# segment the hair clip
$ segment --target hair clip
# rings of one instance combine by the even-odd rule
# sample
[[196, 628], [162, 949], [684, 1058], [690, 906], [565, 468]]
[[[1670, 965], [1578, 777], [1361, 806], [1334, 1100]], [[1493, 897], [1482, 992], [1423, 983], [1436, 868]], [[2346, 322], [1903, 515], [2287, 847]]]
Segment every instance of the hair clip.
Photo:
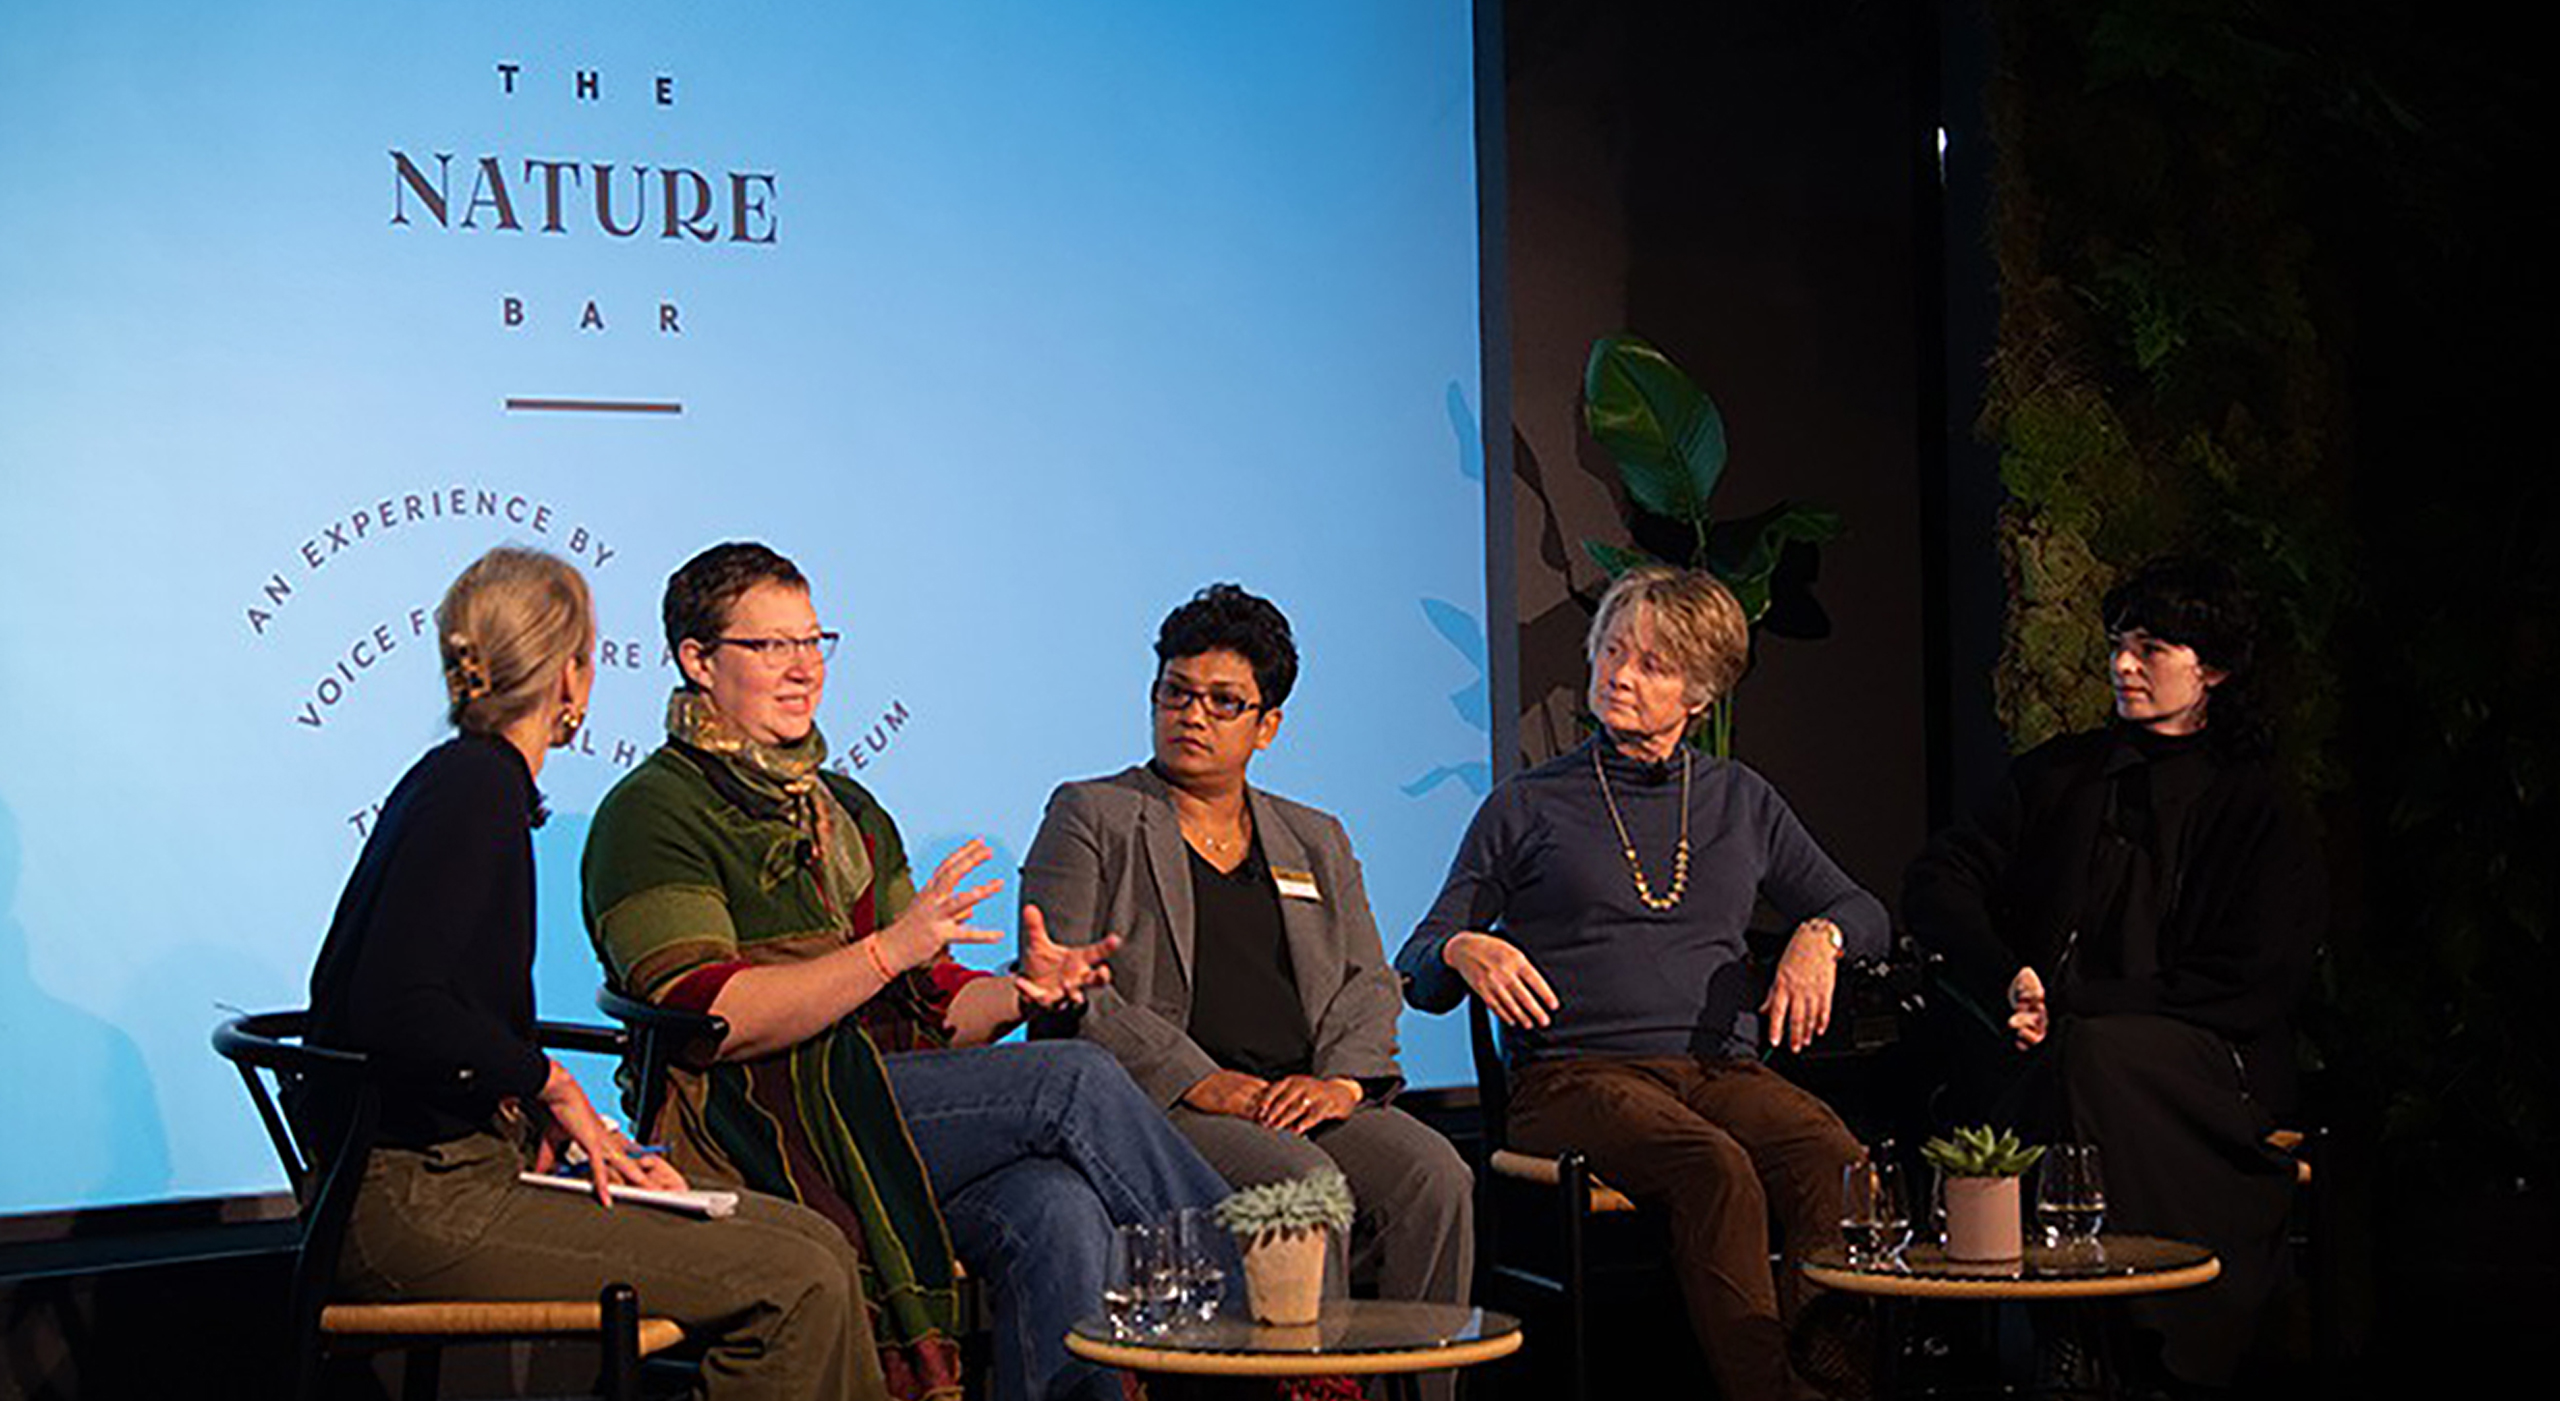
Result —
[[450, 634], [444, 639], [446, 650], [446, 683], [450, 697], [455, 704], [467, 704], [490, 693], [492, 689], [485, 667], [471, 641], [460, 634]]

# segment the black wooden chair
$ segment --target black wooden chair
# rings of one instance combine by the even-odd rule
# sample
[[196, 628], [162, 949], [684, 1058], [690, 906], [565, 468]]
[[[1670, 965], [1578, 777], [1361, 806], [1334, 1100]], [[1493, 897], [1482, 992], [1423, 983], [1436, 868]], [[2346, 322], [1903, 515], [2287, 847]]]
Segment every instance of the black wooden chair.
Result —
[[[1478, 1216], [1482, 1256], [1492, 1281], [1554, 1305], [1562, 1315], [1563, 1359], [1571, 1401], [1588, 1401], [1593, 1393], [1591, 1342], [1592, 1293], [1598, 1276], [1654, 1275], [1668, 1285], [1660, 1222], [1649, 1219], [1629, 1197], [1594, 1178], [1584, 1154], [1572, 1149], [1546, 1158], [1513, 1150], [1507, 1142], [1508, 1076], [1487, 1009], [1472, 995], [1465, 1004], [1478, 1088], [1485, 1160], [1478, 1179]], [[1606, 1219], [1607, 1267], [1597, 1271], [1593, 1264], [1595, 1228]]]
[[[1594, 1295], [1655, 1298], [1678, 1287], [1670, 1275], [1664, 1222], [1594, 1175], [1583, 1152], [1571, 1149], [1545, 1157], [1512, 1150], [1507, 1137], [1508, 1075], [1488, 1010], [1471, 996], [1466, 1005], [1486, 1154], [1479, 1184], [1480, 1251], [1494, 1283], [1523, 1291], [1559, 1307], [1572, 1401], [1587, 1401], [1593, 1393]], [[1880, 963], [1853, 961], [1842, 966], [1831, 1029], [1788, 1072], [1840, 1108], [1841, 1090], [1874, 1075], [1915, 1009], [1921, 971], [1908, 950]], [[1757, 980], [1764, 983], [1784, 944], [1784, 934], [1754, 930], [1749, 937]]]
[[597, 1008], [623, 1029], [622, 1106], [635, 1141], [655, 1142], [668, 1090], [670, 1069], [678, 1065], [697, 1068], [710, 1065], [730, 1030], [725, 1019], [714, 1015], [666, 1007], [628, 996], [606, 986], [595, 997]]
[[[332, 1304], [329, 1299], [344, 1238], [381, 1113], [379, 1086], [365, 1055], [305, 1043], [308, 1013], [297, 1010], [233, 1017], [213, 1032], [213, 1047], [237, 1068], [300, 1202], [288, 1308], [295, 1398], [312, 1401], [323, 1395], [329, 1358], [404, 1352], [403, 1396], [430, 1399], [438, 1393], [442, 1349], [447, 1345], [590, 1336], [603, 1347], [596, 1394], [608, 1401], [633, 1401], [639, 1394], [640, 1360], [683, 1342], [682, 1328], [669, 1318], [642, 1318], [635, 1292], [629, 1284], [609, 1284], [597, 1298], [531, 1302], [448, 1301]], [[297, 1123], [279, 1104], [303, 1087], [344, 1087], [333, 1099], [348, 1105], [343, 1125]], [[598, 1054], [620, 1054], [625, 1037], [609, 1029], [543, 1023], [539, 1031], [545, 1046]]]

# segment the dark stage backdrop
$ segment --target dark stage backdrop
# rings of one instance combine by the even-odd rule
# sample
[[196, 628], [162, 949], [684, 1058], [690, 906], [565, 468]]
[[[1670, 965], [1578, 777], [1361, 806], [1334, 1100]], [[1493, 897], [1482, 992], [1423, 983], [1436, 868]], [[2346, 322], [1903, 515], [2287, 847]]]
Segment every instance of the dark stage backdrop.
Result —
[[[1819, 604], [1818, 627], [1763, 628], [1738, 698], [1736, 754], [1770, 778], [1836, 860], [1889, 904], [1932, 821], [1928, 746], [1935, 703], [1968, 735], [1989, 725], [1983, 674], [1947, 678], [1952, 702], [1933, 702], [1924, 603], [1925, 487], [1997, 490], [1979, 462], [1947, 474], [1942, 444], [1970, 442], [1969, 401], [1951, 409], [1936, 395], [1938, 266], [1926, 233], [1936, 221], [1936, 34], [1928, 7], [1838, 0], [1611, 0], [1510, 0], [1505, 45], [1508, 344], [1516, 491], [1519, 749], [1533, 763], [1579, 741], [1584, 632], [1604, 579], [1582, 542], [1628, 542], [1618, 475], [1581, 425], [1581, 376], [1594, 339], [1629, 329], [1664, 349], [1720, 402], [1732, 456], [1712, 504], [1723, 518], [1743, 518], [1789, 499], [1838, 509], [1848, 533], [1823, 549], [1806, 593]], [[1990, 618], [1998, 616], [1987, 507], [1971, 504], [1954, 567], [1991, 570]], [[2003, 755], [1994, 732], [1976, 769], [1996, 777]], [[1960, 131], [1957, 164], [1983, 159]]]
[[[655, 743], [672, 674], [656, 635], [666, 572], [715, 539], [761, 537], [801, 560], [825, 620], [846, 633], [821, 719], [839, 762], [885, 797], [921, 866], [981, 834], [1010, 874], [1052, 785], [1142, 757], [1153, 624], [1200, 583], [1238, 578], [1291, 611], [1308, 667], [1263, 781], [1345, 817], [1390, 944], [1418, 917], [1489, 774], [1474, 82], [1470, 5], [1436, 3], [382, 4], [15, 0], [0, 27], [0, 909], [1, 1214], [265, 1189], [277, 1182], [252, 1117], [204, 1037], [224, 1007], [291, 1004], [379, 799], [442, 728], [430, 609], [460, 564], [503, 540], [556, 550], [588, 572], [602, 613], [601, 676], [587, 733], [544, 774], [542, 1010], [582, 1018], [597, 977], [576, 917], [575, 860], [597, 797]], [[1451, 1026], [1415, 1022], [1407, 1043], [1419, 1083], [1466, 1078]]]

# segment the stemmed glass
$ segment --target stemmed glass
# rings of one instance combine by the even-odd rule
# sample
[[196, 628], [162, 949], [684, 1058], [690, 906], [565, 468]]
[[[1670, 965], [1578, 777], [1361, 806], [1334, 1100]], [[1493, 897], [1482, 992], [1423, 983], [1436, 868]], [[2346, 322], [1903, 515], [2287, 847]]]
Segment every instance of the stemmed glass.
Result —
[[1216, 1315], [1225, 1297], [1226, 1270], [1224, 1264], [1231, 1252], [1226, 1230], [1218, 1224], [1212, 1211], [1204, 1208], [1181, 1208], [1170, 1215], [1166, 1221], [1179, 1315], [1191, 1321], [1206, 1323]]
[[1159, 1335], [1172, 1323], [1179, 1302], [1178, 1284], [1166, 1228], [1151, 1223], [1118, 1226], [1108, 1255], [1102, 1299], [1105, 1315], [1116, 1337], [1144, 1338]]
[[1890, 1156], [1890, 1145], [1883, 1145], [1843, 1170], [1841, 1229], [1852, 1265], [1870, 1266], [1892, 1260], [1907, 1246], [1911, 1232], [1908, 1198], [1902, 1166]]
[[2036, 1193], [2036, 1213], [2047, 1243], [2052, 1246], [2081, 1245], [2094, 1241], [2102, 1229], [2106, 1205], [2099, 1149], [2093, 1144], [2053, 1144], [2041, 1158]]

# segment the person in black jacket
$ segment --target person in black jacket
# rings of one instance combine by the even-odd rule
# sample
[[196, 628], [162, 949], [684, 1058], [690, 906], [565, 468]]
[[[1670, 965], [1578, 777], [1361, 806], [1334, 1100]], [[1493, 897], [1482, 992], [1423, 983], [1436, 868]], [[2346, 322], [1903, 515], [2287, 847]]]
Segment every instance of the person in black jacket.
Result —
[[2229, 570], [2211, 561], [2170, 558], [2143, 567], [2104, 598], [2116, 719], [2105, 729], [2058, 738], [2022, 756], [1976, 820], [1940, 836], [1910, 869], [1903, 906], [1909, 931], [1947, 959], [1952, 980], [1982, 1006], [2003, 1006], [2018, 1051], [2058, 1067], [2070, 1134], [2101, 1147], [2109, 1229], [2201, 1241], [2222, 1257], [2223, 1276], [2208, 1287], [2135, 1303], [2134, 1325], [2156, 1338], [2170, 1380], [2206, 1388], [2231, 1382], [2282, 1269], [2281, 1230], [2293, 1182], [2292, 1162], [2266, 1139], [2294, 1096], [2293, 1013], [2307, 982], [2325, 918], [2325, 879], [2308, 817], [2268, 765], [2268, 728], [2256, 694], [2256, 621]]
[[[501, 547], [478, 559], [452, 585], [435, 615], [455, 737], [424, 755], [396, 785], [357, 862], [311, 976], [311, 1041], [366, 1053], [384, 1092], [380, 1128], [348, 1228], [337, 1286], [350, 1299], [535, 1299], [594, 1296], [610, 1281], [633, 1283], [646, 1313], [674, 1318], [706, 1345], [699, 1392], [709, 1398], [876, 1398], [886, 1394], [848, 1244], [832, 1224], [799, 1206], [743, 1193], [735, 1217], [706, 1221], [611, 1201], [616, 1185], [681, 1189], [685, 1182], [663, 1159], [640, 1152], [597, 1114], [577, 1084], [535, 1040], [533, 827], [542, 819], [535, 781], [548, 750], [575, 737], [594, 678], [592, 609], [585, 583], [569, 564], [539, 552]], [[592, 1165], [593, 1200], [519, 1183], [520, 1169], [547, 1169], [574, 1143]], [[297, 1116], [327, 1116], [332, 1108], [300, 1096]]]

